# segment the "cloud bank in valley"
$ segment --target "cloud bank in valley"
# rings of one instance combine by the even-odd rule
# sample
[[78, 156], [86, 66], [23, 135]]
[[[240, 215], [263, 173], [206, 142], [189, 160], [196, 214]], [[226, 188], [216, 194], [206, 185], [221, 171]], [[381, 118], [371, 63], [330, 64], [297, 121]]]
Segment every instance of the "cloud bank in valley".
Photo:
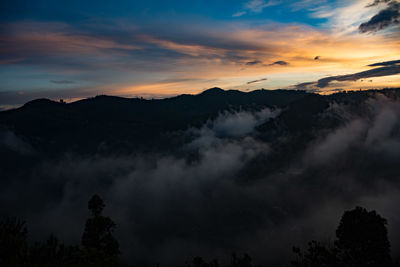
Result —
[[[333, 103], [321, 116], [333, 116], [341, 119], [340, 126], [322, 132], [307, 143], [305, 149], [295, 156], [289, 156], [283, 167], [272, 171], [264, 171], [273, 159], [279, 142], [287, 142], [294, 138], [290, 133], [279, 141], [266, 143], [259, 138], [258, 127], [271, 120], [278, 119], [282, 111], [266, 109], [254, 112], [242, 111], [223, 113], [198, 128], [192, 128], [184, 133], [190, 140], [182, 149], [182, 154], [171, 155], [142, 153], [134, 155], [95, 155], [81, 156], [74, 154], [67, 154], [60, 158], [36, 162], [34, 167], [26, 177], [22, 169], [12, 171], [16, 178], [2, 180], [0, 201], [9, 205], [3, 206], [2, 214], [24, 215], [33, 238], [41, 239], [52, 233], [69, 242], [78, 242], [87, 215], [86, 202], [93, 193], [100, 193], [107, 205], [105, 213], [113, 218], [118, 225], [116, 234], [121, 243], [123, 258], [136, 263], [156, 261], [168, 265], [181, 264], [187, 258], [199, 255], [209, 258], [227, 259], [232, 251], [250, 253], [259, 263], [286, 264], [292, 245], [300, 245], [311, 239], [326, 240], [332, 238], [340, 216], [344, 210], [359, 205], [375, 209], [389, 220], [389, 230], [394, 253], [400, 253], [399, 232], [396, 228], [399, 211], [398, 205], [400, 184], [397, 179], [398, 170], [396, 161], [400, 155], [400, 102], [378, 95], [367, 100], [355, 112], [351, 106]], [[21, 152], [18, 137], [5, 138], [1, 142]], [[252, 166], [256, 161], [255, 169], [259, 171], [256, 180], [252, 175]]]

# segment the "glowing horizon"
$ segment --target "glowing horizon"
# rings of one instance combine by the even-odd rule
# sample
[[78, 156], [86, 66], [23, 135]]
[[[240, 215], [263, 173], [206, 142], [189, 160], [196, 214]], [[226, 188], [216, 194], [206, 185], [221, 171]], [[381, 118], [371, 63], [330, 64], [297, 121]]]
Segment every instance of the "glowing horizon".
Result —
[[[337, 89], [352, 90], [391, 87], [400, 87], [400, 42], [399, 25], [395, 23], [396, 18], [388, 18], [381, 24], [375, 25], [370, 21], [383, 10], [391, 9], [400, 14], [400, 1], [388, 1], [356, 0], [352, 1], [329, 0], [307, 1], [273, 1], [233, 1], [231, 5], [219, 3], [192, 2], [195, 7], [175, 1], [159, 6], [160, 1], [151, 1], [147, 4], [125, 1], [120, 1], [120, 7], [109, 10], [102, 0], [94, 10], [89, 4], [78, 8], [76, 3], [65, 4], [66, 10], [60, 11], [50, 4], [41, 12], [34, 5], [22, 15], [13, 4], [9, 4], [7, 16], [2, 18], [0, 38], [1, 47], [0, 68], [1, 81], [0, 92], [0, 106], [19, 105], [29, 99], [44, 97], [55, 99], [79, 99], [101, 94], [124, 96], [160, 97], [198, 93], [212, 87], [249, 91], [257, 89], [302, 89], [325, 94]], [[382, 66], [368, 66], [381, 62]]]

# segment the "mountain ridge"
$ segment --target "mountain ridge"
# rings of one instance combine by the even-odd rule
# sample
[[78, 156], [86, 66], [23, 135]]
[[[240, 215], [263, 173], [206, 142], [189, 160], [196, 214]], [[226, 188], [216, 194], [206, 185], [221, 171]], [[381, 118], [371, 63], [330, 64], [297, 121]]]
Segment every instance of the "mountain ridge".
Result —
[[96, 150], [103, 143], [112, 144], [111, 147], [118, 147], [127, 151], [139, 149], [147, 149], [172, 148], [178, 142], [186, 142], [180, 137], [171, 138], [171, 134], [186, 130], [192, 127], [196, 128], [200, 127], [209, 120], [216, 118], [221, 112], [258, 111], [266, 108], [283, 110], [280, 116], [266, 125], [260, 125], [259, 129], [262, 133], [275, 132], [276, 137], [283, 134], [282, 129], [301, 136], [311, 128], [316, 127], [325, 127], [336, 122], [323, 122], [317, 115], [327, 109], [332, 101], [337, 101], [354, 105], [379, 92], [394, 97], [400, 96], [400, 89], [373, 90], [358, 92], [338, 93], [326, 96], [303, 91], [289, 90], [257, 90], [249, 92], [245, 92], [234, 90], [224, 90], [215, 87], [195, 95], [181, 95], [169, 98], [149, 100], [138, 98], [130, 98], [102, 95], [84, 99], [69, 103], [58, 102], [47, 99], [38, 99], [30, 101], [23, 106], [16, 109], [0, 112], [0, 129], [6, 129], [28, 140], [34, 146], [49, 151], [58, 150], [68, 150], [77, 147], [86, 151]]
[[176, 101], [177, 99], [186, 98], [207, 97], [214, 96], [241, 95], [241, 96], [248, 95], [247, 96], [264, 94], [264, 93], [273, 95], [279, 93], [290, 93], [296, 92], [312, 94], [302, 90], [286, 90], [282, 89], [272, 90], [261, 89], [255, 90], [249, 92], [245, 92], [238, 90], [226, 90], [216, 87], [212, 87], [214, 88], [207, 89], [197, 94], [181, 94], [176, 96], [157, 99], [149, 99], [138, 97], [133, 98], [110, 95], [104, 95], [104, 94], [86, 98], [71, 102], [67, 103], [53, 100], [46, 98], [41, 98], [30, 100], [20, 107], [8, 110], [0, 111], [0, 113], [23, 108], [29, 106], [43, 105], [47, 104], [72, 105], [79, 103], [90, 101], [102, 100], [106, 99], [111, 100], [121, 101], [140, 102], [153, 102]]

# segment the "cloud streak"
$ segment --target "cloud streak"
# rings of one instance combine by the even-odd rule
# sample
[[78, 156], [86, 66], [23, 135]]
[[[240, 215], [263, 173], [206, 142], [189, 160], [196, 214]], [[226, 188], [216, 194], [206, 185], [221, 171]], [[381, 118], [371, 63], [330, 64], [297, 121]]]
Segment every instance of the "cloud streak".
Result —
[[246, 83], [249, 84], [257, 83], [268, 80], [267, 78], [261, 78], [263, 79], [253, 80]]
[[285, 66], [289, 65], [289, 63], [285, 61], [276, 61], [270, 64], [271, 66], [276, 65]]
[[263, 62], [259, 60], [255, 60], [247, 62], [246, 63], [247, 66], [251, 66], [263, 64]]
[[277, 5], [281, 2], [279, 1], [277, 1], [271, 0], [267, 2], [264, 0], [251, 0], [245, 4], [245, 8], [253, 12], [258, 13], [262, 12], [266, 7]]
[[389, 61], [374, 63], [367, 66], [373, 67], [382, 66], [392, 66], [400, 64], [400, 60], [391, 60], [393, 61]]
[[50, 80], [51, 83], [58, 84], [73, 84], [77, 83], [75, 81], [65, 80]]
[[330, 82], [335, 81], [356, 81], [363, 78], [367, 78], [385, 76], [395, 75], [400, 73], [400, 66], [391, 66], [387, 67], [382, 67], [353, 74], [329, 77], [318, 80], [317, 85], [318, 87], [323, 88], [329, 85]]
[[386, 61], [388, 62], [383, 62], [371, 64], [368, 66], [383, 66], [377, 68], [352, 74], [333, 76], [322, 78], [315, 82], [307, 82], [296, 85], [296, 88], [301, 90], [313, 88], [324, 88], [329, 86], [329, 84], [335, 81], [341, 82], [348, 81], [357, 81], [366, 78], [383, 77], [400, 74], [400, 66], [397, 65], [397, 61]]

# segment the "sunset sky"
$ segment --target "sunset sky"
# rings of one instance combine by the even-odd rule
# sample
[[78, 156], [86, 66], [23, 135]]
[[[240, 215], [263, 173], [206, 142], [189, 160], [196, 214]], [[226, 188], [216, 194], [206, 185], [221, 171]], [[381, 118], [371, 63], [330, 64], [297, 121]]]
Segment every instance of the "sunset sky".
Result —
[[61, 1], [39, 0], [16, 0], [0, 2], [0, 109], [15, 106], [36, 98], [64, 99], [68, 101], [103, 94], [132, 97], [141, 96], [148, 98], [197, 93], [212, 87], [247, 91], [257, 89], [299, 89], [324, 93], [345, 89], [400, 87], [400, 0], [246, 0], [193, 0], [189, 1], [161, 0], [136, 1], [132, 0]]

